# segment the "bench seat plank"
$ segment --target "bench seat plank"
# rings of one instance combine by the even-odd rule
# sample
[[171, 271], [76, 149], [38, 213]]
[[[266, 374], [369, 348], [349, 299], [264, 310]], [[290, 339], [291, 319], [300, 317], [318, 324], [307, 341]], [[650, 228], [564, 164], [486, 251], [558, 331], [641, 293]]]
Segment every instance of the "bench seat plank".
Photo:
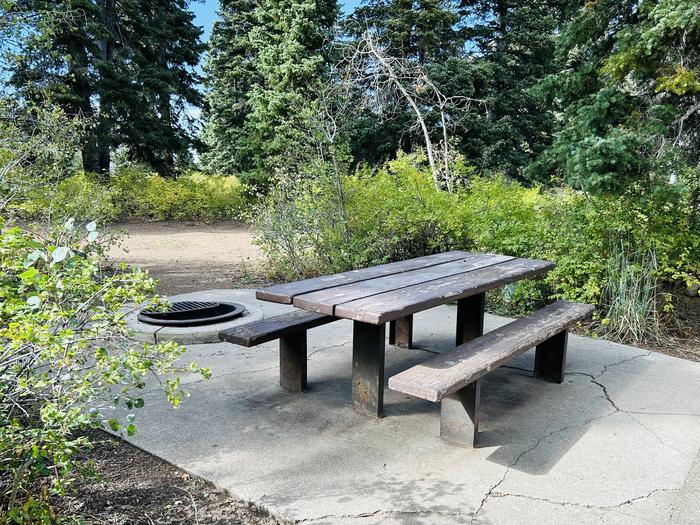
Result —
[[424, 363], [417, 365], [390, 378], [388, 384], [390, 389], [434, 402], [439, 401], [476, 380], [520, 354], [550, 338], [591, 314], [594, 309], [592, 305], [558, 301], [533, 313], [530, 317], [522, 318], [484, 335]]
[[432, 266], [464, 258], [471, 254], [461, 251], [450, 251], [443, 253], [356, 270], [277, 285], [258, 290], [256, 294], [257, 299], [287, 304], [291, 304], [294, 297], [298, 295], [341, 285], [373, 279], [379, 277]]
[[363, 298], [338, 305], [333, 312], [335, 316], [372, 324], [380, 324], [413, 314], [451, 301], [479, 294], [502, 285], [536, 276], [547, 272], [553, 268], [554, 264], [548, 261], [516, 258], [475, 270]]
[[337, 318], [323, 314], [298, 310], [252, 322], [219, 332], [219, 340], [249, 347], [298, 333], [298, 332], [326, 324], [337, 320]]
[[512, 256], [473, 253], [467, 254], [461, 259], [430, 267], [412, 270], [368, 280], [335, 287], [299, 295], [293, 298], [293, 304], [297, 307], [312, 311], [333, 315], [337, 305], [426, 282], [465, 273], [514, 259]]

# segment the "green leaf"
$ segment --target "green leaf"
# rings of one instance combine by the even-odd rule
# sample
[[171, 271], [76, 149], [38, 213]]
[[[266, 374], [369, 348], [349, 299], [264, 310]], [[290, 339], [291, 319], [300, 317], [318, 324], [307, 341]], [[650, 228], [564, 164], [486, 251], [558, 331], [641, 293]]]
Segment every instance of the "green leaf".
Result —
[[20, 274], [17, 277], [23, 280], [30, 280], [40, 273], [36, 268], [32, 267], [31, 267], [26, 270]]
[[52, 253], [52, 259], [53, 263], [58, 263], [66, 259], [70, 252], [69, 248], [65, 246], [56, 247]]
[[41, 299], [37, 296], [36, 295], [28, 298], [26, 302], [29, 307], [35, 308], [35, 309], [39, 307], [41, 303]]

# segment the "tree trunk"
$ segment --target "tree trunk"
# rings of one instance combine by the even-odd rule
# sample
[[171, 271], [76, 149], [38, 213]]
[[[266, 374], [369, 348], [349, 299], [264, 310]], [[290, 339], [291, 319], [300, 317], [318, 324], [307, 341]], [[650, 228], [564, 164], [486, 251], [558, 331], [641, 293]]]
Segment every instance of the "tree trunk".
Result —
[[[163, 129], [172, 130], [172, 114], [170, 96], [167, 92], [163, 92], [158, 95], [159, 101], [159, 106], [160, 118], [163, 124]], [[171, 147], [167, 143], [161, 153], [162, 159], [162, 168], [161, 175], [168, 177], [175, 177], [175, 166], [174, 155]]]
[[[103, 179], [108, 179], [111, 166], [110, 136], [111, 132], [111, 112], [112, 108], [111, 95], [103, 87], [100, 91], [99, 114], [100, 123], [97, 129], [97, 154], [98, 172]], [[113, 73], [114, 37], [114, 18], [115, 0], [102, 0], [102, 21], [107, 32], [105, 38], [99, 42], [99, 46], [106, 70], [101, 73], [110, 77]]]

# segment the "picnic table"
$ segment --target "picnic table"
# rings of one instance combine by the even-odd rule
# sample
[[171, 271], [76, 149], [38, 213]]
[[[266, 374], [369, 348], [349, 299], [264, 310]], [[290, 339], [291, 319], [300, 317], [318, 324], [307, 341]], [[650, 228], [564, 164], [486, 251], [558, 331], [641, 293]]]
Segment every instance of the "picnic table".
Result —
[[[256, 291], [256, 297], [261, 300], [292, 305], [302, 310], [353, 321], [352, 402], [355, 409], [368, 415], [379, 417], [383, 415], [384, 370], [386, 323], [390, 322], [390, 341], [399, 345], [410, 347], [412, 343], [413, 314], [450, 302], [457, 301], [456, 346], [483, 335], [485, 294], [488, 290], [546, 273], [555, 266], [547, 261], [512, 257], [504, 255], [451, 251], [449, 252], [273, 286]], [[320, 319], [314, 319], [315, 324], [320, 324]]]

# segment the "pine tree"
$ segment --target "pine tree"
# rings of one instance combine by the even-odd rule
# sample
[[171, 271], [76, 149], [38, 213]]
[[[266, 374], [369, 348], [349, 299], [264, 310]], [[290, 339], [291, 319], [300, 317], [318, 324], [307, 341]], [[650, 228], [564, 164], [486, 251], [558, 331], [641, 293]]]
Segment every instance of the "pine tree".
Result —
[[561, 69], [549, 82], [553, 102], [563, 115], [562, 124], [552, 145], [529, 170], [531, 176], [546, 180], [554, 176], [573, 186], [590, 192], [623, 193], [633, 190], [647, 192], [655, 188], [668, 189], [669, 180], [680, 180], [688, 173], [695, 173], [695, 207], [700, 207], [700, 177], [697, 170], [700, 153], [700, 21], [697, 0], [654, 0], [641, 4], [631, 1], [602, 0], [584, 5], [559, 38], [558, 53], [561, 57]]
[[388, 46], [389, 54], [412, 59], [423, 65], [443, 60], [458, 53], [463, 41], [458, 28], [461, 16], [450, 0], [370, 0], [367, 4], [359, 8], [353, 13], [347, 26], [351, 34], [360, 34], [369, 27], [375, 29], [379, 39]]
[[12, 7], [27, 14], [26, 19], [37, 21], [21, 33], [23, 40], [20, 53], [6, 50], [11, 66], [11, 81], [17, 97], [35, 101], [49, 100], [60, 105], [69, 116], [79, 116], [90, 119], [91, 125], [82, 145], [83, 168], [87, 171], [108, 174], [111, 162], [110, 153], [116, 147], [124, 145], [132, 158], [145, 162], [163, 174], [172, 174], [176, 156], [185, 156], [194, 141], [194, 132], [188, 128], [184, 113], [185, 105], [200, 106], [201, 101], [196, 89], [197, 78], [192, 71], [203, 49], [199, 39], [202, 30], [194, 26], [185, 0], [124, 0], [118, 3], [113, 0], [23, 0]]
[[[534, 0], [527, 2], [515, 2], [511, 0], [464, 0], [460, 3], [441, 0], [372, 0], [352, 16], [351, 28], [375, 28], [380, 39], [388, 45], [389, 53], [411, 59], [422, 65], [446, 96], [469, 97], [485, 101], [488, 111], [474, 110], [461, 116], [460, 123], [454, 132], [458, 147], [468, 160], [484, 170], [501, 170], [513, 176], [521, 176], [522, 169], [548, 144], [555, 118], [535, 89], [542, 77], [554, 70], [554, 41], [557, 31], [570, 12], [569, 4], [560, 0]], [[379, 125], [376, 118], [365, 114], [357, 121], [353, 153], [365, 160], [368, 143], [373, 146], [372, 152], [393, 152], [398, 147], [409, 151], [416, 138], [405, 131], [412, 121], [406, 110], [393, 111], [397, 116], [391, 123]], [[440, 134], [439, 123], [436, 119], [432, 127], [437, 139]]]
[[463, 17], [474, 22], [464, 29], [468, 47], [475, 59], [457, 65], [457, 71], [442, 71], [443, 77], [463, 77], [466, 85], [472, 88], [471, 96], [487, 101], [488, 113], [483, 115], [475, 114], [460, 136], [462, 152], [483, 170], [501, 171], [515, 177], [522, 177], [522, 169], [548, 145], [555, 124], [554, 116], [537, 90], [539, 82], [555, 70], [554, 44], [557, 31], [571, 13], [566, 3], [555, 0], [534, 0], [525, 3], [508, 0], [466, 0], [462, 2]]
[[[99, 80], [94, 64], [99, 58], [100, 50], [93, 34], [106, 31], [101, 23], [99, 6], [91, 2], [85, 3], [79, 0], [59, 1], [25, 0], [11, 6], [12, 11], [17, 12], [25, 23], [19, 34], [21, 45], [14, 49], [10, 47], [3, 50], [10, 69], [9, 82], [18, 98], [37, 103], [48, 101], [59, 105], [69, 117], [77, 116], [94, 121], [99, 117], [92, 102]], [[99, 161], [99, 149], [104, 146], [104, 139], [93, 132], [86, 137], [82, 146], [82, 160], [85, 171], [102, 171]], [[42, 17], [34, 16], [40, 12]]]
[[213, 151], [209, 156], [214, 167], [229, 172], [236, 168], [244, 170], [242, 176], [262, 184], [268, 183], [274, 170], [286, 164], [285, 152], [302, 150], [308, 141], [302, 114], [313, 105], [313, 92], [328, 70], [327, 46], [332, 38], [332, 29], [338, 13], [336, 0], [259, 0], [251, 12], [251, 4], [237, 1], [222, 5], [222, 21], [212, 41], [209, 64], [210, 104], [206, 136]]
[[[442, 63], [460, 55], [464, 40], [459, 30], [460, 16], [452, 0], [370, 0], [354, 12], [345, 23], [345, 29], [349, 36], [357, 38], [368, 29], [373, 30], [390, 55], [412, 60], [429, 70], [432, 65]], [[352, 124], [351, 142], [350, 146], [355, 161], [374, 163], [393, 157], [398, 149], [410, 151], [414, 145], [422, 142], [418, 134], [406, 132], [416, 122], [413, 113], [404, 100], [398, 100], [395, 107], [385, 108], [385, 112], [393, 116], [388, 121], [368, 111], [356, 116]]]
[[247, 147], [248, 142], [247, 135], [243, 132], [246, 120], [251, 111], [250, 95], [253, 85], [260, 81], [253, 62], [254, 54], [250, 37], [251, 32], [256, 23], [255, 8], [256, 0], [221, 0], [218, 14], [219, 18], [213, 25], [205, 68], [208, 107], [205, 117], [204, 139], [209, 149], [203, 158], [211, 170], [230, 174], [248, 172], [253, 168], [254, 163]]
[[139, 87], [129, 94], [129, 106], [125, 107], [118, 128], [130, 157], [137, 161], [145, 163], [163, 175], [172, 176], [181, 165], [186, 165], [190, 160], [190, 149], [199, 145], [193, 118], [187, 112], [193, 108], [200, 108], [203, 104], [203, 98], [198, 88], [199, 78], [194, 69], [206, 47], [200, 40], [202, 30], [193, 24], [194, 14], [187, 9], [187, 0], [151, 0], [147, 2], [136, 2], [139, 11], [133, 13], [133, 31], [139, 46], [134, 46], [128, 72], [133, 86]]

